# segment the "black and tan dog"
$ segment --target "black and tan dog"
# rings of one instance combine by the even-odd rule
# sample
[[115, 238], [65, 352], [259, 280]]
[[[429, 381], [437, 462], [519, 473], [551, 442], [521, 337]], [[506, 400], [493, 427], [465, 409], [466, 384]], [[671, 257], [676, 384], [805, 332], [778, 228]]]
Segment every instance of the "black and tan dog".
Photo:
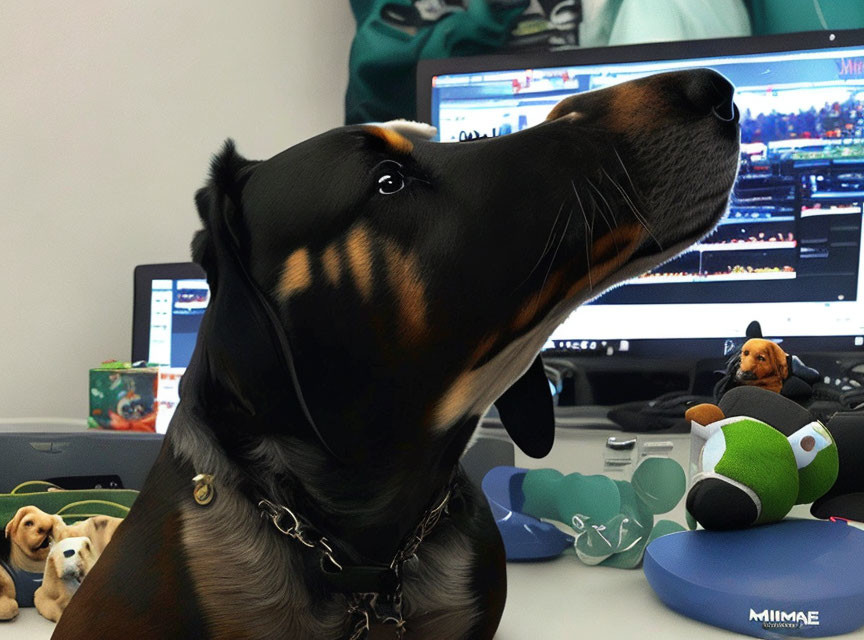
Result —
[[553, 441], [551, 405], [537, 353], [551, 331], [581, 302], [666, 260], [706, 234], [725, 211], [738, 160], [738, 127], [731, 86], [716, 73], [703, 71], [655, 76], [565, 100], [537, 127], [501, 138], [447, 145], [424, 140], [422, 127], [407, 125], [345, 127], [323, 134], [262, 162], [244, 160], [230, 143], [214, 161], [211, 182], [196, 197], [204, 228], [193, 241], [194, 257], [206, 270], [213, 293], [164, 449], [128, 518], [66, 611], [53, 636], [58, 640], [101, 638], [337, 639], [355, 637], [473, 640], [493, 637], [505, 604], [506, 580], [502, 544], [485, 502], [454, 469], [482, 413], [495, 401], [511, 436], [529, 455], [544, 456]]

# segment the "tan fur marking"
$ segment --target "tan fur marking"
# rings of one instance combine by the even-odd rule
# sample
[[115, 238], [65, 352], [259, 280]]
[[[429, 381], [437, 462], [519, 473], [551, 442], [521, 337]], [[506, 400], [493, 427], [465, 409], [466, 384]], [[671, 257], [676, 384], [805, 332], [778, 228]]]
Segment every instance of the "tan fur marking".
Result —
[[496, 332], [485, 336], [478, 344], [469, 361], [470, 363], [470, 367], [473, 367], [490, 352], [500, 337], [500, 333]]
[[385, 259], [387, 263], [387, 274], [388, 280], [397, 297], [397, 301], [404, 331], [403, 335], [409, 342], [413, 342], [423, 335], [428, 329], [426, 295], [425, 286], [421, 278], [416, 256], [404, 252], [392, 242], [388, 242], [384, 252]]
[[542, 290], [533, 295], [527, 300], [514, 319], [511, 326], [512, 329], [517, 330], [521, 329], [528, 325], [538, 314], [542, 313], [553, 296], [560, 293], [561, 282], [564, 275], [563, 271], [559, 270], [551, 274], [543, 286]]
[[436, 406], [433, 420], [433, 424], [448, 424], [460, 416], [464, 411], [465, 406], [473, 399], [475, 382], [477, 376], [475, 366], [481, 359], [485, 357], [498, 341], [501, 333], [495, 332], [486, 336], [480, 341], [469, 359], [466, 371], [461, 374], [451, 385], [445, 395]]
[[325, 276], [330, 284], [337, 287], [341, 283], [342, 269], [342, 264], [340, 255], [335, 245], [331, 244], [324, 251], [321, 257], [321, 260]]
[[369, 232], [362, 226], [356, 226], [349, 232], [346, 244], [348, 261], [356, 287], [365, 301], [370, 301], [373, 289], [372, 274], [372, 250]]
[[670, 111], [668, 103], [654, 85], [623, 83], [612, 88], [613, 94], [608, 114], [608, 121], [610, 130], [623, 132], [630, 131], [648, 132], [655, 129], [666, 122]]
[[433, 420], [433, 425], [449, 425], [464, 414], [466, 408], [475, 398], [476, 394], [474, 390], [476, 374], [471, 371], [466, 371], [458, 376], [450, 386], [445, 394], [435, 406]]
[[367, 126], [363, 128], [370, 134], [383, 140], [391, 151], [401, 154], [410, 154], [413, 150], [413, 143], [406, 137], [394, 130], [382, 127], [372, 126]]
[[637, 224], [622, 226], [595, 241], [592, 250], [592, 259], [594, 263], [589, 272], [570, 287], [566, 295], [570, 297], [583, 291], [588, 287], [595, 286], [623, 265], [635, 251], [644, 238], [644, 228]]
[[480, 341], [469, 359], [467, 369], [453, 382], [444, 396], [436, 406], [433, 419], [433, 424], [448, 424], [463, 414], [465, 406], [473, 399], [476, 374], [475, 366], [485, 355], [486, 357], [501, 335], [496, 332], [486, 336]]
[[285, 260], [282, 275], [280, 279], [278, 290], [282, 296], [287, 297], [305, 290], [311, 285], [312, 277], [308, 248], [301, 248], [296, 250]]

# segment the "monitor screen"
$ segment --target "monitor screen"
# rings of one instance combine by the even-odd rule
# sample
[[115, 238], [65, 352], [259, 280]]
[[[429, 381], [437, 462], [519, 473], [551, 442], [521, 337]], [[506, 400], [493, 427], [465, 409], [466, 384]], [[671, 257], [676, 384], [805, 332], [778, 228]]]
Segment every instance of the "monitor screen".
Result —
[[714, 68], [736, 84], [736, 99], [741, 115], [741, 160], [729, 210], [714, 232], [678, 257], [578, 308], [553, 334], [545, 348], [563, 351], [667, 355], [670, 340], [676, 340], [676, 355], [720, 356], [735, 348], [751, 320], [759, 320], [765, 336], [786, 343], [789, 351], [848, 351], [864, 349], [864, 295], [862, 223], [864, 200], [864, 31], [840, 31], [765, 38], [746, 38], [561, 52], [529, 58], [512, 56], [423, 61], [418, 70], [419, 113], [437, 127], [442, 143], [508, 134], [542, 122], [553, 106], [564, 97], [659, 72], [700, 67]]

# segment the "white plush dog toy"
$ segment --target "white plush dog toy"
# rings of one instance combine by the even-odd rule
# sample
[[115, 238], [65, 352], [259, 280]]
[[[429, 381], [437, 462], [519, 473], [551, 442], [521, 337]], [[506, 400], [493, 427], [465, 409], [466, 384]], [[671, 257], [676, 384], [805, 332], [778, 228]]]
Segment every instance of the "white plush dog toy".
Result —
[[69, 537], [53, 544], [48, 556], [42, 586], [37, 589], [34, 596], [34, 602], [37, 609], [42, 616], [55, 622], [59, 620], [66, 606], [97, 559], [90, 539], [86, 537]]

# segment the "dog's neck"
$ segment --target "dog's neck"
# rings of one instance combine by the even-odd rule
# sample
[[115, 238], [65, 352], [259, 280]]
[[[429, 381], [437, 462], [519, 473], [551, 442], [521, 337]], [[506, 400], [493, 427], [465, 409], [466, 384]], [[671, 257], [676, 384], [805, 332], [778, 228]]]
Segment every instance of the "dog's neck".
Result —
[[13, 542], [11, 546], [10, 555], [10, 565], [22, 570], [34, 573], [41, 573], [45, 567], [45, 561], [35, 560], [28, 556], [24, 550], [17, 544]]
[[449, 442], [412, 451], [401, 451], [397, 448], [379, 454], [366, 465], [343, 466], [314, 443], [287, 436], [259, 436], [245, 439], [243, 445], [227, 444], [217, 436], [189, 409], [182, 414], [173, 422], [169, 435], [176, 454], [190, 461], [196, 472], [214, 474], [217, 483], [229, 483], [255, 504], [262, 498], [291, 508], [297, 515], [323, 533], [343, 551], [355, 556], [352, 561], [369, 560], [389, 563], [404, 538], [421, 519], [426, 509], [443, 493], [451, 479], [453, 470], [473, 428], [469, 423], [463, 427], [465, 438], [451, 438]]

